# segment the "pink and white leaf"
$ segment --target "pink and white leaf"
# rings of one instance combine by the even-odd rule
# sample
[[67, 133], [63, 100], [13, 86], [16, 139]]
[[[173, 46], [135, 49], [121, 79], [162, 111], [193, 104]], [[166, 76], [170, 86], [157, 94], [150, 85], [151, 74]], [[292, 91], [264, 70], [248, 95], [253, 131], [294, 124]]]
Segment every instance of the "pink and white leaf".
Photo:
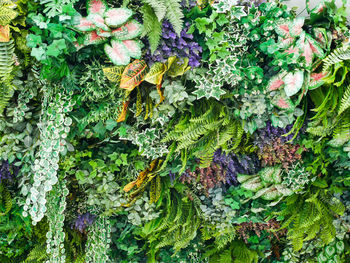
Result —
[[286, 75], [283, 80], [285, 84], [284, 89], [287, 96], [290, 97], [296, 94], [302, 88], [304, 81], [304, 71], [298, 71], [294, 72], [291, 72]]
[[105, 21], [108, 26], [113, 28], [118, 27], [122, 25], [128, 21], [132, 15], [133, 14], [132, 10], [125, 8], [116, 8], [112, 9], [109, 9], [109, 10], [105, 12]]
[[104, 48], [105, 52], [109, 58], [112, 62], [114, 64], [118, 66], [121, 66], [126, 65], [130, 63], [130, 56], [128, 51], [126, 47], [121, 41], [117, 40], [112, 40], [111, 43], [111, 45], [105, 44]]

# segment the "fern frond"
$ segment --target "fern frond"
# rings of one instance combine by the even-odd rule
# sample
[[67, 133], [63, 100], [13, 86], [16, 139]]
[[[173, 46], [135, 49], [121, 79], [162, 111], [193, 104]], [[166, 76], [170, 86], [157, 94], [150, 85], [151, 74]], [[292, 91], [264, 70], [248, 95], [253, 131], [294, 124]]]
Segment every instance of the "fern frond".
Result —
[[4, 26], [10, 23], [18, 14], [18, 13], [11, 8], [7, 7], [8, 6], [1, 5], [0, 8], [0, 26]]
[[153, 0], [141, 0], [145, 3], [149, 5], [153, 8], [154, 12], [156, 15], [159, 22], [161, 22], [165, 16], [167, 11], [167, 9], [163, 1]]
[[13, 69], [13, 65], [14, 61], [13, 57], [14, 55], [14, 44], [12, 40], [10, 42], [0, 43], [0, 115], [1, 115], [8, 102], [12, 96], [15, 88], [13, 84], [12, 83], [13, 76], [11, 73]]
[[149, 4], [144, 4], [141, 9], [141, 14], [142, 12], [144, 31], [143, 36], [147, 35], [149, 42], [152, 55], [153, 54], [157, 48], [159, 44], [162, 32], [162, 25], [160, 21], [158, 21], [157, 16], [152, 8]]
[[349, 108], [350, 108], [350, 86], [348, 86], [344, 93], [342, 98], [340, 104], [338, 112], [338, 115], [342, 114], [343, 112]]
[[12, 199], [10, 193], [5, 186], [4, 187], [2, 183], [0, 186], [0, 192], [2, 195], [2, 203], [4, 204], [5, 210], [4, 212], [0, 213], [0, 216], [3, 216], [10, 212], [13, 202], [12, 204]]
[[183, 26], [183, 19], [184, 17], [180, 3], [181, 3], [181, 0], [162, 0], [165, 5], [167, 9], [166, 17], [172, 25], [174, 29], [175, 32], [180, 36]]
[[336, 49], [323, 60], [324, 64], [323, 68], [323, 72], [327, 72], [331, 66], [337, 63], [341, 62], [345, 60], [349, 60], [350, 58], [350, 50], [349, 48], [341, 47]]

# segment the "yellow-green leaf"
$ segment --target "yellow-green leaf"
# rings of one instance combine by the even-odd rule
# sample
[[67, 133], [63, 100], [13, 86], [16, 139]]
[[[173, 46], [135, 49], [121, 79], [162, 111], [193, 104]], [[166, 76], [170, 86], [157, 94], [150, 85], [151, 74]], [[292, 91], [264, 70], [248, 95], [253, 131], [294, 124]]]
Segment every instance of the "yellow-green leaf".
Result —
[[112, 67], [107, 67], [103, 68], [104, 75], [106, 76], [108, 80], [114, 83], [116, 83], [120, 82], [121, 78], [121, 76], [125, 67], [123, 66], [114, 66]]
[[164, 64], [160, 62], [156, 62], [151, 66], [150, 71], [146, 74], [145, 79], [145, 81], [156, 85], [160, 85], [162, 81], [163, 76], [167, 69], [167, 66]]
[[190, 69], [190, 66], [188, 66], [189, 59], [187, 58], [180, 59], [180, 58], [175, 57], [175, 59], [171, 59], [171, 61], [168, 60], [168, 68], [167, 75], [174, 78], [175, 77], [183, 75], [186, 71]]

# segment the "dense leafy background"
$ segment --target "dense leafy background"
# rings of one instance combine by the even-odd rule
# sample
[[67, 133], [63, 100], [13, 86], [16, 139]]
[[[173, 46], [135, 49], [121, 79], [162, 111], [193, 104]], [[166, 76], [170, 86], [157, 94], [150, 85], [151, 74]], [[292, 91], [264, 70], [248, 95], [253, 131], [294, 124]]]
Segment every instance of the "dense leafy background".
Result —
[[307, 8], [308, 17], [302, 17], [279, 1], [131, 0], [104, 1], [96, 0], [1, 0], [0, 8], [0, 262], [119, 262], [198, 262], [248, 263], [253, 262], [350, 262], [350, 75], [350, 57], [349, 30], [344, 0], [342, 6], [336, 6], [334, 0], [322, 1], [313, 9]]

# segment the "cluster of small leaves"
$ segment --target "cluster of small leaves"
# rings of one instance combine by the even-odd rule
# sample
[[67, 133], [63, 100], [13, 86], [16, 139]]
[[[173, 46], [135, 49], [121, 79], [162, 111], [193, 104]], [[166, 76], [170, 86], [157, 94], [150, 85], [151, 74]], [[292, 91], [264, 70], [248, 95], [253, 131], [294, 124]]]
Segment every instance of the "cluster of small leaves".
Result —
[[65, 217], [66, 201], [66, 197], [69, 192], [66, 186], [66, 180], [62, 180], [54, 186], [52, 191], [48, 194], [47, 203], [47, 210], [46, 215], [48, 220], [49, 226], [49, 230], [46, 235], [47, 241], [46, 239], [47, 246], [46, 251], [49, 256], [50, 254], [49, 260], [45, 263], [57, 263], [66, 261], [65, 249], [63, 245], [65, 238], [65, 233], [63, 230]]
[[[47, 210], [46, 205], [46, 193], [52, 190], [52, 186], [56, 184], [58, 181], [57, 171], [59, 167], [59, 157], [60, 153], [65, 153], [70, 150], [71, 145], [66, 143], [66, 139], [73, 120], [65, 115], [72, 110], [74, 103], [70, 96], [59, 93], [48, 103], [41, 125], [41, 130], [40, 147], [33, 165], [33, 183], [31, 187], [27, 185], [23, 185], [22, 190], [22, 194], [27, 195], [26, 203], [24, 207], [25, 211], [29, 210], [31, 216], [34, 224], [40, 221], [44, 216]], [[26, 211], [23, 215], [27, 215]]]
[[136, 130], [134, 127], [126, 126], [122, 126], [124, 127], [119, 128], [120, 139], [128, 140], [139, 147], [139, 151], [141, 155], [146, 157], [152, 160], [161, 157], [169, 152], [165, 144], [159, 142], [160, 136], [160, 131], [155, 128], [147, 128], [141, 132]]
[[203, 189], [205, 194], [209, 196], [209, 190], [224, 184], [226, 183], [226, 173], [224, 169], [218, 165], [214, 163], [212, 163], [209, 167], [205, 168], [201, 168], [197, 167], [196, 168], [193, 172], [189, 170], [189, 169], [184, 172], [179, 179], [181, 183], [186, 183], [192, 185], [196, 188], [197, 184], [199, 189]]
[[96, 262], [105, 263], [110, 262], [109, 255], [108, 255], [111, 242], [111, 226], [110, 221], [108, 218], [100, 216], [100, 217], [96, 219], [94, 223], [89, 230], [88, 238], [86, 246], [86, 262]]
[[303, 193], [303, 189], [309, 184], [315, 181], [317, 177], [312, 177], [309, 173], [305, 171], [305, 167], [303, 166], [299, 163], [298, 163], [294, 165], [288, 170], [283, 178], [283, 184], [284, 184], [294, 192]]
[[3, 160], [0, 164], [0, 184], [2, 180], [6, 180], [11, 179], [17, 175], [18, 173], [19, 168], [15, 166], [11, 165], [10, 165], [8, 161]]
[[220, 149], [214, 153], [213, 162], [221, 167], [225, 170], [226, 177], [225, 180], [229, 185], [238, 185], [237, 176], [238, 173], [245, 174], [253, 174], [258, 171], [260, 167], [260, 163], [257, 156], [251, 155], [253, 156], [244, 155], [240, 156], [233, 153], [227, 154]]

